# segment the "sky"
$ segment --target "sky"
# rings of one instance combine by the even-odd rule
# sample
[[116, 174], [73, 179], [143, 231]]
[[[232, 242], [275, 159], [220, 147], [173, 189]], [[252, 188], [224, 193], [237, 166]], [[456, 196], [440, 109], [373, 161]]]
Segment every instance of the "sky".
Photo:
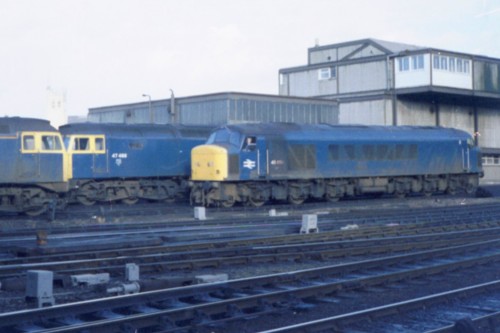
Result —
[[307, 49], [317, 44], [325, 45], [367, 38], [372, 38], [500, 58], [500, 0], [224, 0], [0, 0], [0, 115], [44, 118], [47, 113], [47, 88], [65, 94], [67, 114], [85, 116], [89, 108], [145, 101], [144, 93], [154, 100], [170, 98], [170, 89], [179, 97], [228, 91], [269, 94], [278, 94], [278, 69], [307, 65]]

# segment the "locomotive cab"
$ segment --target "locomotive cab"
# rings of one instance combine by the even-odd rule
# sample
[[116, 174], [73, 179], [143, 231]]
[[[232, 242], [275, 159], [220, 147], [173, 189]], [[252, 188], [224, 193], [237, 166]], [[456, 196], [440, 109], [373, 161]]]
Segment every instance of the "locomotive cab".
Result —
[[[265, 172], [265, 163], [263, 164], [262, 160], [265, 156], [265, 147], [262, 141], [255, 135], [246, 135], [242, 133], [225, 128], [212, 134], [205, 145], [198, 146], [193, 149], [191, 153], [192, 168], [191, 177], [192, 181], [225, 181], [247, 179], [256, 179], [262, 176]], [[260, 170], [262, 165], [264, 170]]]
[[67, 157], [60, 134], [46, 120], [15, 117], [0, 118], [0, 148], [3, 153], [0, 157], [0, 165], [2, 172], [0, 176], [0, 211], [21, 212], [34, 216], [44, 213], [51, 206], [63, 204], [59, 197], [59, 193], [65, 192], [68, 186], [67, 182], [69, 175], [66, 167]]
[[106, 151], [105, 135], [75, 134], [77, 135], [66, 135], [64, 139], [68, 154], [68, 168], [73, 174], [74, 166], [81, 165], [86, 165], [90, 168], [80, 168], [76, 170], [78, 178], [86, 177], [90, 178], [94, 177], [94, 173], [106, 173], [108, 170]]

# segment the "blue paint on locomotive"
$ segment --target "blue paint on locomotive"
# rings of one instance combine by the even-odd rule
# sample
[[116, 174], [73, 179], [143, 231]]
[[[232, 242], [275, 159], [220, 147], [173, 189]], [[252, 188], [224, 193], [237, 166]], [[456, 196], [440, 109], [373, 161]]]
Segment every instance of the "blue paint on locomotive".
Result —
[[190, 172], [190, 152], [191, 148], [204, 142], [211, 130], [207, 127], [190, 127], [179, 125], [157, 125], [143, 124], [137, 125], [84, 123], [82, 124], [71, 124], [60, 127], [61, 132], [65, 138], [65, 143], [72, 160], [73, 180], [85, 179], [130, 178], [165, 177], [188, 177]]
[[207, 143], [223, 146], [227, 149], [230, 161], [228, 180], [296, 179], [393, 176], [418, 175], [465, 174], [477, 173], [482, 174], [480, 150], [474, 144], [471, 136], [463, 131], [449, 128], [400, 126], [310, 125], [282, 124], [260, 124], [230, 125], [220, 129], [213, 134]]
[[60, 136], [47, 120], [15, 117], [0, 118], [0, 168], [2, 171], [0, 174], [0, 183], [5, 184], [36, 184], [43, 187], [53, 183], [62, 183], [65, 181], [64, 168], [64, 149], [62, 145]]

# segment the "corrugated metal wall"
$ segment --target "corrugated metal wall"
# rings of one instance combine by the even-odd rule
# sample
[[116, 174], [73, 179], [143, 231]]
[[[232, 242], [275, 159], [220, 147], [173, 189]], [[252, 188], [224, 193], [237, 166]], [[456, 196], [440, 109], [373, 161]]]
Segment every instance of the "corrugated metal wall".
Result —
[[[279, 96], [229, 93], [228, 94], [219, 94], [182, 98], [176, 100], [175, 115], [176, 122], [193, 125], [197, 124], [218, 125], [235, 123], [258, 122], [293, 122], [305, 124], [318, 123], [338, 124], [339, 113], [337, 102], [325, 100], [302, 99]], [[137, 123], [150, 123], [150, 115], [148, 102], [97, 108], [89, 110], [88, 120], [92, 122]], [[151, 105], [155, 123], [172, 123], [174, 118], [170, 113], [170, 99], [166, 100], [155, 101]]]

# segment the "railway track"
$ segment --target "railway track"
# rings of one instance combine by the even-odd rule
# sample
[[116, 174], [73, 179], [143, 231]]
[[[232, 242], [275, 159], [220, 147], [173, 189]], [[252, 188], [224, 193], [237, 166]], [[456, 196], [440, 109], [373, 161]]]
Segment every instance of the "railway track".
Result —
[[355, 331], [359, 333], [416, 332], [439, 333], [474, 332], [491, 333], [497, 332], [500, 325], [500, 280], [435, 294], [368, 309], [275, 329], [267, 330], [260, 333], [298, 333]]
[[[189, 215], [185, 215], [181, 218], [163, 218], [153, 221], [144, 221], [139, 223], [135, 220], [110, 224], [87, 224], [59, 227], [51, 225], [40, 226], [38, 230], [43, 230], [54, 245], [66, 238], [67, 245], [65, 251], [72, 247], [78, 248], [78, 242], [91, 237], [94, 241], [101, 237], [109, 247], [112, 242], [119, 244], [125, 242], [133, 243], [130, 239], [124, 240], [123, 235], [137, 235], [141, 233], [145, 236], [152, 235], [159, 239], [149, 241], [158, 243], [165, 242], [191, 242], [210, 237], [214, 240], [214, 229], [218, 232], [222, 238], [227, 239], [237, 237], [264, 237], [268, 235], [297, 233], [301, 227], [298, 221], [299, 214], [285, 216], [269, 217], [268, 211], [256, 210], [249, 214], [241, 211], [235, 220], [235, 212], [218, 212], [206, 220], [199, 221], [195, 220]], [[483, 221], [496, 221], [500, 215], [500, 205], [496, 202], [478, 204], [467, 206], [441, 207], [400, 210], [357, 211], [342, 213], [331, 213], [326, 210], [319, 211], [320, 216], [319, 223], [322, 231], [337, 230], [346, 225], [355, 225], [361, 227], [389, 224], [412, 224], [431, 223], [438, 225]], [[36, 246], [36, 229], [2, 230], [3, 237], [0, 241], [0, 249], [5, 253], [14, 251], [19, 245], [25, 250], [18, 250], [19, 255], [26, 255], [46, 254], [52, 251], [63, 251], [64, 245], [59, 245], [53, 248], [49, 245], [41, 247]], [[318, 211], [309, 209], [306, 213], [313, 213]]]
[[500, 221], [496, 223], [483, 223], [475, 224], [436, 227], [393, 227], [377, 229], [373, 228], [362, 231], [334, 232], [296, 236], [289, 236], [221, 242], [200, 243], [189, 246], [157, 246], [111, 250], [62, 253], [37, 257], [23, 257], [0, 260], [0, 279], [17, 276], [22, 276], [27, 269], [43, 269], [62, 274], [80, 274], [106, 271], [116, 276], [121, 274], [126, 263], [132, 262], [141, 265], [141, 272], [148, 273], [182, 270], [192, 270], [210, 267], [227, 267], [255, 262], [326, 260], [332, 258], [339, 258], [428, 249], [484, 240], [494, 239], [500, 237]]
[[285, 311], [300, 311], [316, 306], [321, 303], [336, 304], [341, 308], [345, 293], [369, 292], [372, 287], [375, 293], [380, 292], [379, 287], [389, 288], [402, 283], [428, 283], [429, 278], [468, 270], [480, 267], [498, 268], [500, 260], [500, 239], [440, 249], [393, 256], [319, 268], [228, 281], [224, 282], [189, 286], [75, 303], [31, 310], [0, 314], [0, 332], [27, 332], [37, 329], [46, 332], [133, 332], [137, 330], [149, 330], [165, 332], [177, 332], [187, 329], [209, 327], [211, 332], [228, 332], [225, 328], [216, 326], [239, 319], [248, 319]]

